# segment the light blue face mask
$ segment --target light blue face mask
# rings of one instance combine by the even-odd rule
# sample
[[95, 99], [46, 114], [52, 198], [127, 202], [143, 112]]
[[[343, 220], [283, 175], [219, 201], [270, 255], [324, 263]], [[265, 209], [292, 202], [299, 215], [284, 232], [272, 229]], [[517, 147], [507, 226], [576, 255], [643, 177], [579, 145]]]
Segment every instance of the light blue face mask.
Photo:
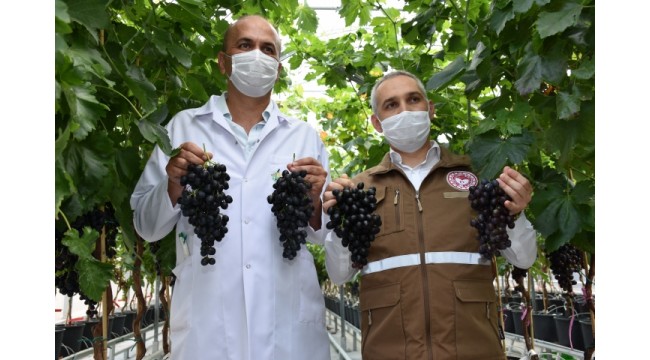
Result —
[[260, 97], [265, 95], [271, 91], [277, 79], [279, 62], [274, 58], [263, 53], [258, 49], [231, 55], [225, 54], [232, 58], [231, 73], [229, 78], [237, 89], [244, 94], [251, 97]]
[[428, 111], [404, 111], [400, 113], [389, 117], [381, 121], [384, 136], [391, 146], [400, 151], [407, 153], [411, 153], [421, 148], [428, 139], [430, 132], [430, 120]]

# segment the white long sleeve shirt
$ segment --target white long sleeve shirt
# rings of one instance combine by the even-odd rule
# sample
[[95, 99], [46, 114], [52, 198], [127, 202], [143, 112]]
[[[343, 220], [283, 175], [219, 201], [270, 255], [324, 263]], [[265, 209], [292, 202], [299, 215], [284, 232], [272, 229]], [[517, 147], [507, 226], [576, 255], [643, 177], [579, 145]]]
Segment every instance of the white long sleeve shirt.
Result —
[[[167, 178], [165, 167], [170, 159], [159, 148], [155, 148], [131, 197], [135, 229], [146, 241], [157, 241], [176, 228], [176, 266], [173, 270], [176, 278], [171, 304], [171, 358], [175, 360], [277, 360], [330, 359], [328, 338], [324, 320], [324, 303], [311, 253], [303, 246], [293, 260], [284, 259], [276, 221], [266, 197], [273, 192], [274, 174], [285, 169], [294, 158], [312, 157], [320, 161], [329, 173], [328, 155], [317, 131], [306, 123], [282, 115], [272, 102], [268, 109], [263, 127], [259, 127], [254, 143], [241, 146], [241, 132], [238, 137], [230, 121], [224, 117], [228, 110], [222, 97], [213, 96], [202, 107], [181, 111], [166, 126], [173, 148], [189, 140], [213, 153], [213, 160], [225, 165], [230, 176], [229, 187], [225, 192], [234, 200], [222, 213], [229, 216], [228, 231], [224, 238], [215, 244], [215, 265], [201, 266], [200, 241], [185, 217], [181, 215], [179, 205], [173, 206], [167, 193]], [[308, 240], [322, 244], [321, 238], [308, 228]]]
[[[520, 268], [525, 269], [529, 268], [535, 261], [537, 252], [536, 233], [532, 225], [522, 212], [516, 221], [513, 229], [506, 228], [512, 246], [499, 252], [510, 263]], [[326, 264], [330, 279], [336, 284], [341, 284], [352, 279], [358, 270], [351, 267], [349, 250], [341, 245], [341, 239], [331, 230], [326, 230], [324, 244], [326, 250]], [[391, 162], [402, 170], [417, 192], [420, 188], [422, 182], [431, 170], [440, 160], [440, 149], [437, 142], [431, 140], [431, 146], [423, 162], [412, 168], [402, 162], [400, 154], [390, 149]], [[330, 220], [327, 218], [325, 223]]]

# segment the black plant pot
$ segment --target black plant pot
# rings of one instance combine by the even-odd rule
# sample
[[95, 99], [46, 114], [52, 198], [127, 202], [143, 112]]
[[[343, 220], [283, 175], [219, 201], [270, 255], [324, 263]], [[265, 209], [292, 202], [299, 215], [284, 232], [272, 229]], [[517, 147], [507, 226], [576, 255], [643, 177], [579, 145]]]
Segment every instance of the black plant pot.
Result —
[[64, 325], [65, 331], [63, 334], [62, 345], [65, 345], [61, 351], [60, 349], [61, 355], [65, 356], [73, 354], [79, 351], [83, 342], [81, 342], [85, 324], [84, 322], [73, 322], [75, 323]]
[[593, 334], [591, 318], [586, 318], [588, 319], [580, 319], [579, 321], [583, 338], [584, 346], [587, 349], [596, 347], [595, 346], [595, 340]]
[[515, 333], [514, 322], [513, 318], [514, 319], [512, 311], [510, 308], [505, 308], [503, 311], [504, 327], [504, 331], [510, 333]]
[[113, 319], [112, 325], [109, 329], [110, 333], [109, 335], [109, 339], [113, 339], [113, 338], [121, 336], [123, 334], [125, 321], [126, 319], [126, 315], [124, 314], [114, 314], [112, 317], [112, 321]]
[[360, 311], [358, 307], [354, 307], [356, 308], [353, 308], [353, 312], [354, 318], [353, 316], [354, 321], [354, 325], [359, 329], [361, 328], [360, 321]]
[[59, 359], [59, 356], [62, 342], [64, 333], [66, 329], [63, 325], [55, 325], [55, 359]]
[[[143, 316], [141, 324], [141, 327], [146, 327], [154, 323], [155, 321], [155, 307], [154, 305], [150, 305], [147, 309], [144, 316]], [[159, 321], [161, 315], [159, 311]]]
[[574, 317], [572, 326], [571, 323], [571, 317], [559, 316], [555, 316], [555, 322], [559, 345], [567, 347], [571, 347], [582, 352], [585, 348], [578, 316]]
[[129, 310], [122, 313], [125, 315], [123, 334], [127, 334], [132, 332], [133, 330], [134, 319], [135, 319], [137, 312], [135, 311]]
[[[99, 323], [101, 327], [101, 317], [96, 319], [91, 319], [87, 321], [83, 331], [83, 337], [84, 337], [81, 348], [82, 350], [88, 348], [93, 347], [93, 342], [102, 342], [102, 334], [98, 335], [97, 337], [93, 336], [93, 327]], [[109, 316], [107, 328], [109, 332], [108, 337], [110, 340], [110, 332], [112, 328], [113, 324], [113, 316]]]
[[[533, 310], [536, 311], [543, 311], [544, 309], [544, 301], [542, 297], [536, 297], [533, 302]], [[548, 304], [547, 305], [548, 307]]]
[[533, 326], [535, 338], [543, 341], [552, 342], [558, 342], [557, 330], [555, 324], [555, 320], [556, 314], [548, 313], [533, 313]]
[[520, 335], [524, 336], [524, 333], [523, 328], [524, 330], [523, 322], [521, 319], [522, 313], [523, 315], [523, 310], [519, 309], [512, 309], [512, 315], [514, 326], [514, 333]]

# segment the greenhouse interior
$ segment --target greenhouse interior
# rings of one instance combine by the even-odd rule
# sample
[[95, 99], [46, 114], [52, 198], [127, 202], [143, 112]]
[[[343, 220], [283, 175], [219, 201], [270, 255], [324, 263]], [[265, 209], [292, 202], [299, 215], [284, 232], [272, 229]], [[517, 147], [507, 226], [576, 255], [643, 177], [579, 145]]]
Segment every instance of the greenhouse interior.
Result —
[[595, 130], [595, 0], [275, 0], [253, 1], [203, 0], [55, 0], [55, 190], [54, 255], [55, 279], [55, 360], [311, 360], [456, 359], [595, 360]]

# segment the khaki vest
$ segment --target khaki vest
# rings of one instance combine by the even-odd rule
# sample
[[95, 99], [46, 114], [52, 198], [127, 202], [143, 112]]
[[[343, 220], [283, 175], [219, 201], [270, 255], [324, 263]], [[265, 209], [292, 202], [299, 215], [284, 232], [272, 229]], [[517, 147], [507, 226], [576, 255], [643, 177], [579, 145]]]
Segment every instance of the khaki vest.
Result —
[[447, 182], [447, 174], [452, 171], [470, 171], [470, 157], [453, 154], [441, 147], [441, 159], [423, 181], [419, 193], [419, 203], [414, 189], [402, 171], [391, 164], [388, 153], [379, 165], [360, 174], [352, 180], [356, 183], [363, 181], [366, 189], [374, 185], [378, 202], [377, 213], [381, 216], [382, 226], [370, 248], [368, 261], [373, 262], [402, 255], [418, 260], [419, 264], [399, 267], [363, 274], [360, 283], [360, 305], [362, 324], [362, 354], [364, 360], [426, 359], [431, 360], [469, 359], [478, 360], [506, 359], [499, 334], [497, 306], [493, 270], [489, 260], [485, 264], [427, 263], [427, 256], [460, 252], [478, 253], [477, 231], [469, 224], [475, 214], [467, 198], [468, 191], [457, 190]]

